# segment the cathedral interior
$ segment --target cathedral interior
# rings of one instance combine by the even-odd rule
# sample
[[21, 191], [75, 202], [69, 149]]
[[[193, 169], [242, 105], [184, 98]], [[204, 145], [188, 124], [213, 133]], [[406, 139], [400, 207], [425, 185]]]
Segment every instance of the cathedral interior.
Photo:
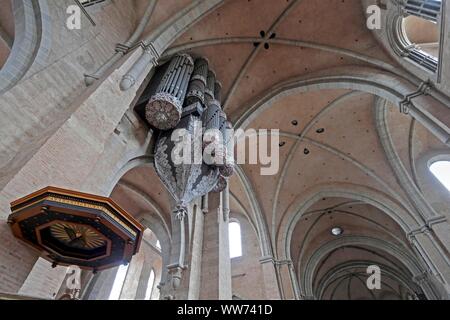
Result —
[[[0, 0], [0, 300], [56, 299], [107, 300], [450, 300], [450, 5], [442, 0]], [[214, 130], [225, 134], [221, 145], [215, 138], [192, 149], [218, 146], [211, 163], [178, 164], [168, 156], [177, 148], [171, 134], [180, 128], [188, 132]], [[229, 134], [232, 130], [246, 133], [238, 140]], [[260, 151], [252, 158], [250, 149], [258, 145]], [[236, 140], [245, 143], [240, 150]]]

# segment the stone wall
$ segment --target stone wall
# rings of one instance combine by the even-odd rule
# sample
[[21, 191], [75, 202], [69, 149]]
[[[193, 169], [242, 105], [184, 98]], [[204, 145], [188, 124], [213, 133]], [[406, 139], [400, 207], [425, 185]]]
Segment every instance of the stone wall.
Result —
[[0, 142], [0, 188], [3, 188], [38, 149], [72, 113], [78, 104], [77, 100], [86, 90], [83, 75], [94, 71], [111, 56], [117, 43], [122, 42], [132, 33], [135, 26], [133, 6], [127, 5], [126, 1], [116, 1], [92, 14], [97, 25], [93, 26], [83, 15], [82, 20], [81, 30], [69, 30], [66, 26], [67, 15], [66, 11], [68, 4], [72, 5], [74, 1], [66, 0], [48, 0], [48, 7], [51, 16], [44, 17], [50, 25], [51, 33], [51, 39], [46, 38], [41, 40], [41, 46], [46, 46], [48, 52], [45, 60], [36, 60], [22, 80], [10, 90], [0, 96], [0, 134], [2, 138]]
[[145, 241], [144, 241], [138, 254], [134, 256], [129, 266], [124, 284], [120, 296], [120, 300], [143, 300], [145, 296], [151, 271], [153, 270], [155, 274], [155, 280], [154, 280], [152, 292], [159, 291], [156, 287], [159, 283], [160, 277], [161, 276], [162, 262], [161, 256], [154, 246]]
[[16, 293], [18, 291], [30, 272], [37, 258], [37, 254], [30, 248], [26, 247], [15, 239], [12, 235], [8, 225], [5, 223], [0, 223], [0, 292], [9, 293]]
[[[150, 239], [147, 239], [142, 242], [140, 250], [138, 254], [134, 256], [128, 267], [126, 276], [119, 297], [120, 300], [143, 300], [145, 297], [152, 269], [155, 275], [150, 301], [159, 299], [159, 291], [158, 286], [161, 278], [162, 268], [162, 261], [161, 252], [155, 247], [153, 242], [150, 242]], [[87, 288], [83, 299], [94, 300], [107, 300], [111, 292], [116, 276], [118, 268], [115, 268], [99, 272], [92, 280], [91, 283]]]
[[[124, 41], [134, 29], [132, 6], [128, 6], [122, 1], [117, 1], [95, 13], [96, 27], [89, 25], [85, 18], [82, 22], [82, 30], [70, 31], [65, 28], [66, 6], [70, 1], [58, 1], [52, 0], [49, 7], [52, 13], [52, 48], [46, 65], [34, 66], [20, 83], [0, 97], [0, 134], [3, 138], [0, 144], [0, 200], [0, 236], [2, 240], [0, 244], [0, 292], [18, 292], [36, 261], [38, 253], [14, 239], [4, 221], [8, 215], [10, 202], [37, 189], [51, 185], [90, 192], [109, 189], [102, 185], [117, 172], [118, 161], [107, 167], [109, 150], [117, 145], [117, 140], [122, 141], [123, 149], [116, 150], [115, 157], [126, 157], [127, 147], [134, 148], [135, 144], [128, 146], [123, 142], [124, 136], [113, 132], [133, 101], [140, 84], [151, 68], [146, 69], [135, 88], [126, 92], [120, 91], [119, 81], [142, 51], [134, 51], [121, 60], [109, 76], [90, 88], [85, 87], [83, 74], [93, 71], [111, 55], [117, 42]], [[105, 177], [105, 181], [88, 182], [89, 178], [95, 176], [94, 169]], [[139, 129], [131, 125], [133, 134]]]

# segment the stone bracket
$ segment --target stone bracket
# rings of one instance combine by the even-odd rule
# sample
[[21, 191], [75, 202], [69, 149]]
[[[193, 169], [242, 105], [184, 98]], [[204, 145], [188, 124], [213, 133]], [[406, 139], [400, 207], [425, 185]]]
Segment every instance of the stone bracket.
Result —
[[429, 95], [432, 88], [430, 81], [426, 81], [421, 83], [416, 91], [409, 94], [405, 96], [404, 100], [401, 101], [399, 105], [400, 111], [401, 113], [405, 114], [409, 114], [409, 111], [412, 105], [412, 100], [420, 96], [425, 95]]
[[447, 218], [443, 216], [438, 216], [440, 217], [434, 217], [427, 220], [425, 224], [411, 231], [407, 234], [407, 236], [410, 241], [411, 242], [417, 235], [422, 234], [426, 234], [432, 232], [432, 227], [437, 224], [439, 224], [445, 222], [449, 223], [448, 222]]

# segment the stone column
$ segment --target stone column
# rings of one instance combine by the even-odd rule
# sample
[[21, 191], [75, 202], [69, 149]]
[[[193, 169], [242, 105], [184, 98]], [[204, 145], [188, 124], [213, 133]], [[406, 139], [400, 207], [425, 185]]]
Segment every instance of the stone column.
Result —
[[189, 287], [188, 300], [199, 300], [200, 295], [202, 268], [201, 266], [202, 262], [203, 239], [204, 225], [204, 214], [200, 207], [196, 207], [194, 221], [194, 228], [192, 244], [191, 260], [190, 269], [190, 276]]
[[[172, 245], [169, 265], [162, 267], [167, 269], [168, 273], [166, 281], [160, 285], [161, 300], [185, 300], [188, 298], [190, 275], [190, 268], [191, 254], [189, 251], [189, 247], [190, 239], [188, 217], [193, 215], [192, 211], [194, 206], [191, 205], [187, 207], [187, 212], [184, 214], [176, 214], [176, 212], [172, 212]], [[173, 202], [171, 206], [175, 206]]]
[[[145, 261], [139, 278], [139, 281], [136, 293], [135, 300], [144, 300], [147, 292], [149, 279], [151, 274], [152, 268], [151, 262], [150, 264], [149, 261]], [[156, 281], [156, 274], [155, 276], [155, 283]]]
[[273, 257], [269, 256], [270, 257], [262, 257], [260, 260], [263, 276], [264, 281], [263, 286], [264, 284], [265, 295], [267, 299], [272, 300], [278, 300], [283, 299], [279, 288], [277, 270]]
[[[424, 294], [427, 299], [432, 300], [436, 300], [441, 298], [442, 297], [442, 293], [436, 286], [436, 281], [437, 281], [434, 276], [430, 273], [428, 272], [424, 272], [424, 273], [417, 275], [413, 277], [413, 281], [418, 285]], [[421, 299], [420, 295], [417, 295], [417, 299]]]
[[83, 298], [91, 287], [91, 283], [94, 281], [95, 277], [96, 273], [95, 275], [92, 271], [84, 270], [82, 270], [81, 273], [80, 286], [81, 286], [79, 294], [79, 299], [83, 299]]
[[219, 231], [219, 300], [232, 300], [232, 286], [231, 263], [230, 253], [229, 238], [229, 228], [230, 206], [230, 195], [229, 184], [226, 188], [221, 194], [222, 208], [222, 214], [219, 213], [219, 219], [218, 223]]
[[[411, 244], [424, 260], [429, 270], [430, 276], [426, 279], [432, 279], [429, 277], [433, 277], [436, 280], [428, 283], [430, 288], [421, 287], [428, 296], [434, 296], [430, 294], [432, 293], [436, 296], [445, 297], [447, 298], [450, 293], [450, 266], [448, 257], [446, 253], [438, 242], [433, 234], [432, 230], [440, 232], [443, 230], [438, 230], [440, 226], [435, 224], [431, 229], [425, 227], [419, 230], [414, 231], [408, 235]], [[431, 288], [433, 290], [427, 290]]]
[[118, 271], [119, 267], [114, 268], [101, 271], [95, 275], [93, 277], [84, 293], [82, 297], [83, 300], [108, 300]]
[[296, 300], [300, 300], [300, 295], [301, 297], [300, 291], [299, 284], [296, 272], [294, 265], [292, 261], [289, 261], [289, 271], [291, 283], [294, 292], [294, 296]]
[[282, 295], [282, 299], [291, 300], [295, 299], [295, 288], [292, 279], [290, 264], [290, 261], [278, 261], [277, 264], [279, 275], [280, 286], [282, 286], [284, 290], [283, 289]]
[[[232, 297], [231, 274], [231, 261], [229, 253], [228, 224], [229, 222], [227, 214], [224, 214], [223, 205], [223, 194], [211, 193], [208, 200], [208, 212], [204, 218], [204, 235], [203, 248], [202, 265], [201, 286], [200, 299], [209, 299], [230, 300]], [[229, 207], [225, 204], [225, 208]]]
[[422, 112], [415, 106], [406, 99], [406, 102], [400, 104], [400, 109], [403, 114], [408, 114], [422, 125], [428, 130], [437, 138], [443, 143], [450, 147], [450, 136], [448, 132], [443, 128], [437, 125], [435, 121], [431, 119]]
[[144, 268], [145, 256], [143, 252], [139, 252], [138, 254], [133, 257], [129, 265], [125, 279], [120, 296], [120, 300], [135, 300], [136, 297], [143, 268]]
[[153, 270], [155, 274], [155, 281], [152, 289], [152, 293], [150, 299], [151, 300], [159, 300], [160, 298], [160, 294], [159, 283], [161, 279], [161, 274], [162, 272], [161, 267], [159, 268], [153, 269]]

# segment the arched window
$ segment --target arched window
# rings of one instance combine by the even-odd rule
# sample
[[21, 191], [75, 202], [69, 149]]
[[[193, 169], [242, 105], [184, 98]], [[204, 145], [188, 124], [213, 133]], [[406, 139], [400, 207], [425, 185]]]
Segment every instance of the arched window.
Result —
[[88, 7], [101, 3], [105, 2], [105, 0], [79, 0], [79, 1], [82, 5], [84, 7]]
[[128, 263], [125, 267], [125, 265], [121, 265], [118, 269], [111, 292], [109, 298], [109, 300], [119, 300], [120, 296], [125, 280], [127, 273], [129, 265]]
[[147, 300], [151, 300], [155, 279], [155, 274], [153, 269], [152, 269], [149, 277], [146, 291], [145, 298], [143, 299]]
[[439, 181], [450, 191], [450, 161], [436, 161], [430, 165], [430, 170]]
[[239, 222], [235, 221], [233, 221], [229, 223], [229, 238], [230, 254], [230, 258], [234, 258], [241, 257], [242, 255], [242, 245], [241, 232], [241, 228]]
[[441, 35], [442, 4], [441, 0], [406, 0], [397, 2], [400, 6], [399, 14], [394, 18], [395, 34], [396, 41], [394, 49], [399, 55], [407, 58], [424, 68], [434, 73], [438, 72], [441, 47], [440, 43]]
[[436, 22], [419, 17], [411, 15], [403, 19], [403, 26], [405, 35], [410, 43], [415, 46], [416, 49], [430, 56], [437, 60], [439, 56], [439, 50], [440, 32], [438, 26]]
[[442, 0], [405, 0], [403, 6], [404, 4], [404, 11], [408, 14], [414, 15], [434, 22], [438, 22], [440, 15]]

